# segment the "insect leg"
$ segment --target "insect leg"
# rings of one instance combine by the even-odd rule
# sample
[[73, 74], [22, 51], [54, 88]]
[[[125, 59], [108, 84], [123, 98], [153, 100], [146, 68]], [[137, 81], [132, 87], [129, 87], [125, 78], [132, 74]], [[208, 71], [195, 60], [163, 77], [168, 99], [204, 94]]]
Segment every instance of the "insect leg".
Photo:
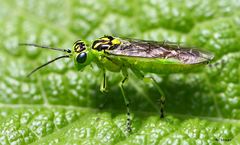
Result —
[[102, 69], [103, 79], [101, 83], [100, 91], [103, 93], [107, 93], [107, 84], [106, 75], [106, 71], [104, 68], [103, 71]]
[[161, 96], [160, 99], [160, 118], [164, 118], [164, 111], [165, 99], [165, 95], [163, 91], [157, 83], [157, 82], [154, 78], [150, 77], [145, 77], [143, 73], [137, 69], [133, 68], [131, 68], [131, 69], [136, 76], [143, 80], [147, 82], [150, 82], [150, 80], [157, 89]]
[[159, 102], [160, 100], [160, 118], [164, 118], [164, 110], [165, 100], [165, 96], [162, 89], [161, 89], [154, 78], [150, 77], [145, 77], [144, 80], [148, 81], [152, 81], [154, 85], [157, 89], [161, 96]]
[[163, 40], [162, 45], [163, 47], [165, 45], [166, 41], [167, 40]]
[[128, 74], [126, 70], [122, 72], [123, 74], [123, 79], [120, 83], [119, 85], [121, 90], [124, 101], [126, 106], [127, 112], [127, 131], [130, 132], [132, 131], [131, 126], [131, 118], [129, 105], [130, 103], [128, 99], [125, 95], [124, 89], [123, 86], [126, 81], [128, 78]]

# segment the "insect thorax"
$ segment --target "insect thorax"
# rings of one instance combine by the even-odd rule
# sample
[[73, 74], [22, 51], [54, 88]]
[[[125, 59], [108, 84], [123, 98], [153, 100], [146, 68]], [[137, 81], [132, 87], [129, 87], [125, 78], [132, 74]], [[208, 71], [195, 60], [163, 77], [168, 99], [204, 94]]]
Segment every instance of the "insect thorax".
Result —
[[94, 41], [92, 45], [92, 49], [100, 51], [105, 50], [112, 50], [118, 47], [121, 43], [122, 42], [118, 39], [114, 37], [110, 36], [104, 36], [100, 38], [99, 39]]

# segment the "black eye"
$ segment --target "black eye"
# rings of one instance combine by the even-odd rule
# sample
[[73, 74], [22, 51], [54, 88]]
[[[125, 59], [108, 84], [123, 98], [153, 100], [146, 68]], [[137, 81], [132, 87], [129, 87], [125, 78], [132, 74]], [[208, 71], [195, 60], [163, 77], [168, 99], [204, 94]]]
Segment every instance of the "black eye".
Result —
[[79, 54], [76, 59], [78, 63], [84, 63], [86, 61], [87, 57], [87, 53], [83, 52]]

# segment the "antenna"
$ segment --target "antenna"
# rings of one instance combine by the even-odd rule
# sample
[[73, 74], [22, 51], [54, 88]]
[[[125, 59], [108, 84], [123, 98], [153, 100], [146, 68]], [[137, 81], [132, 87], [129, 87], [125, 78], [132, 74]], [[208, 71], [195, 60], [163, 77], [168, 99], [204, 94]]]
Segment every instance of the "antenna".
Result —
[[[53, 50], [58, 51], [64, 52], [71, 53], [71, 50], [69, 49], [64, 49], [56, 48], [45, 46], [40, 45], [31, 43], [19, 43], [20, 46], [31, 46], [40, 48]], [[29, 77], [34, 73], [44, 67], [56, 61], [57, 60], [64, 58], [68, 58], [71, 56], [69, 55], [62, 55], [64, 56], [60, 56], [56, 58], [54, 58], [54, 59], [47, 62], [48, 63], [43, 64], [40, 66], [31, 71], [27, 76], [28, 77]]]
[[53, 50], [58, 51], [64, 52], [71, 53], [71, 50], [69, 49], [63, 49], [50, 47], [46, 46], [42, 46], [37, 44], [27, 43], [19, 43], [20, 46], [31, 46], [40, 48]]
[[44, 67], [47, 66], [47, 65], [52, 63], [57, 60], [64, 58], [69, 58], [69, 55], [64, 55], [62, 56], [61, 56], [49, 61], [46, 63], [36, 68], [27, 75], [27, 77], [29, 77], [34, 73]]

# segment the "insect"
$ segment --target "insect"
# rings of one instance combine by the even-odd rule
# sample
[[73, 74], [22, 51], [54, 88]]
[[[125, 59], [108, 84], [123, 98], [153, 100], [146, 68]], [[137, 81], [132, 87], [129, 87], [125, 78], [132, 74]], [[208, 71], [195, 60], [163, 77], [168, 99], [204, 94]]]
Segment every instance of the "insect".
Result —
[[73, 44], [72, 50], [47, 47], [34, 44], [23, 43], [19, 45], [25, 45], [32, 46], [64, 52], [65, 55], [56, 58], [38, 67], [29, 73], [28, 77], [38, 70], [55, 61], [64, 58], [71, 58], [73, 61], [77, 69], [80, 70], [92, 63], [95, 63], [102, 71], [103, 78], [100, 90], [104, 92], [106, 89], [106, 71], [110, 71], [120, 73], [122, 74], [123, 78], [119, 85], [120, 87], [127, 111], [127, 131], [131, 133], [131, 118], [129, 106], [129, 100], [124, 90], [124, 84], [128, 78], [128, 72], [131, 71], [140, 79], [147, 79], [153, 82], [157, 89], [161, 97], [160, 98], [161, 105], [160, 106], [160, 117], [163, 118], [164, 116], [164, 110], [165, 96], [162, 90], [158, 85], [156, 81], [152, 78], [145, 78], [143, 74], [148, 73], [165, 74], [186, 72], [193, 71], [209, 63], [213, 58], [215, 56], [208, 52], [203, 51], [193, 48], [182, 47], [175, 43], [164, 41], [160, 42], [143, 40], [123, 38], [116, 37], [110, 36], [104, 36], [93, 41], [90, 47], [87, 47], [86, 43], [82, 40], [78, 40]]

